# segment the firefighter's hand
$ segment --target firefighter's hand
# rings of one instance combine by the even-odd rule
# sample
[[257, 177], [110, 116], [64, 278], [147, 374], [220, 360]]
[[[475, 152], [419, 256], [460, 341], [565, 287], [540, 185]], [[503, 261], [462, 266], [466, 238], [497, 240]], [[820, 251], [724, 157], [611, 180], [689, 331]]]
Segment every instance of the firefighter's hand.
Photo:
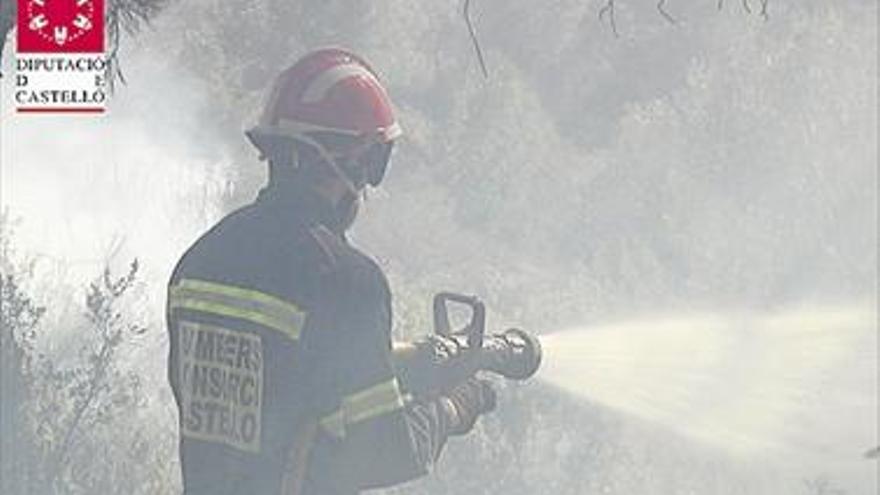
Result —
[[448, 396], [456, 385], [464, 382], [476, 373], [480, 364], [480, 354], [478, 350], [468, 348], [465, 337], [457, 336], [429, 335], [425, 339], [406, 344], [394, 344], [393, 357], [398, 376], [403, 387], [415, 396], [423, 398], [435, 399], [439, 396]]
[[478, 417], [495, 409], [497, 400], [496, 392], [488, 381], [472, 377], [455, 387], [444, 397], [451, 405], [452, 412], [451, 417], [450, 435], [464, 435], [471, 431]]

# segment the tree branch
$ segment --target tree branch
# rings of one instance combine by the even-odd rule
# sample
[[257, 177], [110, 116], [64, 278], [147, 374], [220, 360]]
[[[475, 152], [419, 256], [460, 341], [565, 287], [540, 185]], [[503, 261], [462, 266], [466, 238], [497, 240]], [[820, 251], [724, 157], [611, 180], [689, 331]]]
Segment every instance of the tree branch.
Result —
[[0, 4], [0, 64], [2, 64], [2, 55], [6, 40], [13, 30], [17, 17], [17, 6], [18, 2], [13, 0], [3, 0]]
[[601, 22], [606, 15], [608, 16], [610, 26], [615, 37], [619, 37], [619, 35], [616, 24], [615, 15], [615, 0], [606, 0], [605, 5], [599, 10], [598, 17]]
[[463, 14], [479, 63], [483, 74], [486, 79], [489, 77], [480, 45], [475, 32], [470, 15], [470, 10], [471, 0], [465, 0], [463, 10]]
[[659, 13], [671, 24], [676, 24], [676, 19], [671, 16], [665, 9], [666, 0], [658, 0], [656, 7]]

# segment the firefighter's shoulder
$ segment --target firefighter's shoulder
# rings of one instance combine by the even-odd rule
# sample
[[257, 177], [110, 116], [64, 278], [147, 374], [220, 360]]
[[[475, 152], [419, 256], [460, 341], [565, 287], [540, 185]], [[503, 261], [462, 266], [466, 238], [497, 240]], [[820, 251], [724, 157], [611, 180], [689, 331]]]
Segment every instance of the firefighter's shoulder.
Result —
[[178, 261], [172, 273], [171, 282], [175, 282], [184, 275], [200, 274], [216, 272], [222, 272], [235, 264], [236, 259], [241, 257], [241, 245], [254, 243], [245, 241], [260, 237], [252, 231], [258, 222], [254, 222], [254, 205], [246, 205], [227, 214], [203, 233], [187, 248]]
[[341, 236], [333, 232], [323, 225], [318, 224], [310, 227], [308, 231], [310, 241], [313, 245], [313, 253], [312, 258], [325, 280], [339, 290], [360, 298], [377, 296], [381, 299], [388, 297], [388, 285], [384, 274], [376, 262], [371, 258], [350, 244]]
[[326, 227], [320, 224], [316, 224], [306, 227], [305, 243], [307, 248], [306, 253], [309, 260], [321, 273], [329, 275], [339, 270], [341, 261], [346, 257], [345, 243], [340, 237], [332, 232]]

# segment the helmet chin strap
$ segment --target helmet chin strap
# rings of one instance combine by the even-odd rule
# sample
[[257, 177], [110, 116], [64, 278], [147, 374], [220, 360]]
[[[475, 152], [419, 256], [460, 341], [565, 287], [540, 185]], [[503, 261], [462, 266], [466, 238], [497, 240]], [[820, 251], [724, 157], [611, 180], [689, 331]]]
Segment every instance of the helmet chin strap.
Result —
[[[361, 191], [356, 187], [352, 181], [342, 169], [334, 157], [327, 151], [325, 147], [312, 138], [304, 134], [300, 134], [295, 138], [310, 145], [317, 151], [322, 159], [329, 167], [334, 176], [342, 183], [345, 188], [347, 193], [356, 199], [360, 195]], [[296, 155], [296, 142], [290, 143], [293, 148], [294, 157]]]
[[[326, 148], [314, 139], [304, 134], [300, 134], [295, 138], [312, 146], [327, 165], [335, 177], [343, 186], [345, 190], [341, 197], [334, 198], [333, 207], [337, 215], [338, 228], [343, 231], [350, 227], [357, 215], [359, 199], [362, 191], [357, 188], [353, 182], [342, 169], [336, 160], [326, 149]], [[296, 142], [291, 142], [293, 157], [297, 156], [296, 146]]]

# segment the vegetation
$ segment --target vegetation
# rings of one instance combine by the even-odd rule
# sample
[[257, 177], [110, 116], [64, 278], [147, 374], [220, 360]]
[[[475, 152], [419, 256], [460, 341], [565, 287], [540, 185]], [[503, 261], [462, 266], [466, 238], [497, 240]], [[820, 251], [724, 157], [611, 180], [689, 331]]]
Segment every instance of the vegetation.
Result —
[[[2, 284], [0, 288], [0, 306], [2, 310], [2, 423], [2, 479], [0, 490], [4, 493], [53, 495], [110, 493], [153, 494], [169, 492], [171, 485], [165, 459], [156, 458], [156, 449], [162, 444], [141, 413], [148, 404], [137, 369], [124, 365], [123, 358], [126, 350], [144, 336], [148, 330], [128, 316], [126, 308], [136, 304], [138, 265], [136, 259], [122, 276], [114, 276], [108, 268], [88, 286], [82, 306], [82, 314], [54, 315], [61, 326], [50, 326], [46, 320], [52, 309], [38, 304], [29, 292], [31, 270], [22, 269], [12, 258], [9, 222], [3, 218]], [[52, 340], [63, 340], [66, 333], [74, 349], [53, 349]]]

